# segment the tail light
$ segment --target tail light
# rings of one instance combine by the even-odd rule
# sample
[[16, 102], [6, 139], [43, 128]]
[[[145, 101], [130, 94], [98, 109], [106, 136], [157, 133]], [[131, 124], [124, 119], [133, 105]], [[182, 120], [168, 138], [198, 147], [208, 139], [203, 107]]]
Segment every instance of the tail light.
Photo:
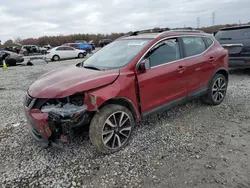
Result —
[[51, 52], [49, 51], [48, 50], [46, 54], [49, 54]]

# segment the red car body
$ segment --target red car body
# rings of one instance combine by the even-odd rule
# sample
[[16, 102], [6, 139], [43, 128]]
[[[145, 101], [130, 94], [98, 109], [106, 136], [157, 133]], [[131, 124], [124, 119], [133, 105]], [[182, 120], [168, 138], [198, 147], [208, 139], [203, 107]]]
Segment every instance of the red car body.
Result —
[[[228, 80], [228, 53], [212, 36], [202, 33], [178, 32], [171, 31], [158, 34], [126, 37], [118, 40], [150, 38], [150, 42], [126, 65], [120, 68], [102, 71], [80, 68], [76, 66], [72, 66], [50, 72], [42, 76], [29, 87], [25, 102], [25, 112], [27, 116], [33, 136], [38, 140], [42, 141], [46, 146], [50, 143], [50, 138], [53, 133], [48, 121], [49, 114], [42, 112], [40, 106], [35, 107], [38, 99], [43, 100], [64, 98], [79, 93], [83, 93], [83, 99], [86, 106], [85, 113], [90, 113], [89, 119], [88, 123], [96, 112], [103, 106], [107, 104], [116, 104], [123, 105], [131, 111], [137, 121], [153, 113], [162, 111], [176, 105], [206, 94], [210, 82], [215, 74], [222, 74]], [[190, 57], [182, 56], [180, 60], [143, 70], [138, 69], [140, 63], [145, 54], [156, 44], [164, 39], [188, 36], [210, 37], [213, 42], [203, 53]]]

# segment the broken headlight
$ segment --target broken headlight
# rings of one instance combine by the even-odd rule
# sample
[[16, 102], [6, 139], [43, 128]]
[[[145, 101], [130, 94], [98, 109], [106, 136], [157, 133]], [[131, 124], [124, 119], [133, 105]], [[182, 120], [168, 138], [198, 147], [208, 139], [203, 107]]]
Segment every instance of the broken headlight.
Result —
[[81, 94], [76, 94], [68, 97], [55, 99], [50, 99], [42, 106], [41, 111], [42, 112], [50, 113], [64, 118], [71, 118], [84, 112], [87, 110], [87, 105], [84, 104], [84, 94], [80, 93]]

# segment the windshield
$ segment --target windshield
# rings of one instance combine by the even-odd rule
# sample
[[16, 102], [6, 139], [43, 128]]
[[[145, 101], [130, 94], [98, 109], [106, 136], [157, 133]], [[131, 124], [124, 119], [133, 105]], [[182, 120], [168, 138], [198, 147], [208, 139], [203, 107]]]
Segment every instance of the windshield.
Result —
[[225, 30], [220, 30], [215, 36], [216, 39], [219, 40], [230, 40], [235, 39], [250, 38], [250, 28], [243, 28], [245, 29], [241, 29]]
[[135, 40], [121, 40], [115, 41], [111, 43], [95, 53], [84, 62], [84, 67], [95, 67], [101, 69], [111, 69], [120, 68], [124, 66], [130, 62], [150, 41], [151, 40], [143, 39], [139, 39]]

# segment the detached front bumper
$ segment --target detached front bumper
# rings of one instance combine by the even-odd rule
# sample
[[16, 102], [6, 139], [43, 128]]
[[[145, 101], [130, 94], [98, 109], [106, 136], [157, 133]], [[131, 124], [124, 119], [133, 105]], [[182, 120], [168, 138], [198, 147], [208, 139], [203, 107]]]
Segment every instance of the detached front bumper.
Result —
[[250, 67], [250, 57], [229, 57], [229, 67], [234, 68], [239, 68]]
[[48, 117], [48, 113], [43, 113], [39, 110], [38, 109], [34, 109], [29, 111], [25, 109], [25, 113], [27, 120], [28, 127], [31, 134], [34, 139], [44, 148], [49, 147], [50, 143], [49, 139], [52, 134], [48, 122], [47, 123]]

